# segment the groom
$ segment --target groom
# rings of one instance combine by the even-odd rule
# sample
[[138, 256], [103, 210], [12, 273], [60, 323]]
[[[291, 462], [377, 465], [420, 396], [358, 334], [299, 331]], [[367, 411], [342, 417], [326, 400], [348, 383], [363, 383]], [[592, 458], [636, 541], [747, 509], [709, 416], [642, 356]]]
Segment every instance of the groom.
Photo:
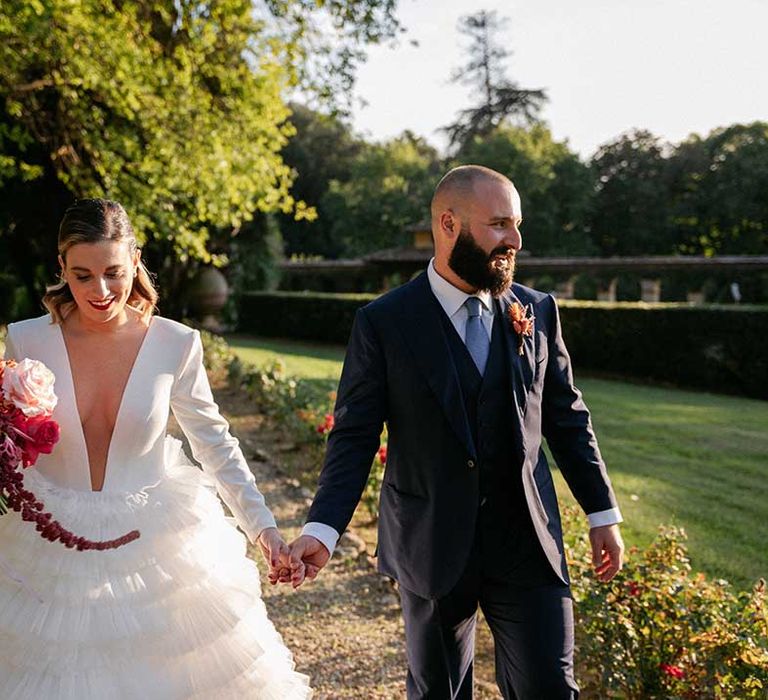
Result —
[[452, 169], [437, 185], [431, 207], [435, 255], [424, 274], [358, 310], [347, 350], [325, 462], [303, 534], [292, 544], [293, 586], [318, 574], [350, 520], [366, 483], [384, 422], [388, 428], [388, 456], [380, 500], [378, 559], [379, 571], [398, 580], [405, 625], [408, 665], [407, 698], [471, 699], [476, 613], [479, 604], [494, 636], [497, 683], [505, 698], [551, 700], [579, 697], [573, 671], [573, 615], [557, 500], [541, 439], [545, 438], [571, 490], [589, 518], [595, 572], [600, 581], [609, 581], [622, 566], [623, 545], [617, 524], [621, 518], [584, 402], [575, 387], [553, 297], [512, 283], [516, 254], [522, 247], [520, 196], [507, 177], [484, 167], [469, 165]]

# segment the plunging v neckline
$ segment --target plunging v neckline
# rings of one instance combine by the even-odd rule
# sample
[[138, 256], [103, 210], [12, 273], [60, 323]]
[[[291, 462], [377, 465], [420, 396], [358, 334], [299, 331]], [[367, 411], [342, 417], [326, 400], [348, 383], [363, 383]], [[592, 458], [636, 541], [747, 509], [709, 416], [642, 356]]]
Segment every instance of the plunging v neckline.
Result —
[[65, 360], [69, 376], [74, 413], [76, 417], [80, 432], [82, 450], [84, 454], [84, 460], [88, 468], [88, 481], [91, 492], [98, 493], [105, 490], [108, 479], [111, 453], [123, 409], [125, 398], [142, 355], [154, 323], [154, 315], [150, 320], [130, 369], [128, 377], [123, 388], [107, 448], [102, 485], [98, 491], [94, 489], [87, 441], [77, 401], [77, 396], [74, 375], [70, 359], [69, 352], [61, 324], [56, 323], [63, 348]]

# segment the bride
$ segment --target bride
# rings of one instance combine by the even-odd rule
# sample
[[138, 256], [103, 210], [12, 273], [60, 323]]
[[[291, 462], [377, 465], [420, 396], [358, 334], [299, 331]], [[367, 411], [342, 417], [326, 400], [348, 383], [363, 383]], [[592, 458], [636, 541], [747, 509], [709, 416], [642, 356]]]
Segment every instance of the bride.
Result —
[[[80, 200], [67, 210], [60, 226], [58, 243], [61, 283], [49, 288], [43, 300], [50, 315], [9, 325], [6, 352], [7, 359], [37, 358], [53, 370], [58, 403], [52, 418], [60, 423], [61, 439], [50, 455], [41, 455], [35, 467], [24, 471], [25, 488], [33, 492], [65, 529], [92, 540], [109, 540], [137, 530], [139, 539], [109, 551], [77, 551], [44, 539], [14, 511], [0, 517], [0, 552], [13, 577], [0, 573], [0, 696], [5, 700], [82, 700], [112, 698], [159, 700], [246, 698], [282, 700], [311, 697], [306, 677], [293, 671], [293, 659], [265, 613], [256, 565], [245, 556], [246, 542], [225, 516], [215, 493], [216, 489], [251, 542], [258, 542], [270, 565], [269, 580], [274, 583], [288, 551], [240, 450], [214, 402], [203, 366], [200, 335], [184, 325], [153, 315], [157, 296], [140, 256], [134, 232], [122, 206], [109, 200]], [[173, 412], [203, 470], [189, 464], [178, 441], [165, 436], [169, 409]]]

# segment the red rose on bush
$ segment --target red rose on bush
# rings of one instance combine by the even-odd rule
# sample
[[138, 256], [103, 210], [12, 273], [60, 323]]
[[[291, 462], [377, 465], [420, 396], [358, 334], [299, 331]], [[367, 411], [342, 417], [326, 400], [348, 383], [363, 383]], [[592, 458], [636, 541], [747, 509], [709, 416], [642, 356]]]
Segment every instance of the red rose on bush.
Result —
[[663, 672], [672, 677], [678, 679], [682, 679], [685, 675], [684, 670], [678, 666], [663, 663], [659, 665]]
[[386, 465], [387, 455], [387, 445], [381, 445], [377, 453], [377, 456], [382, 465]]
[[317, 426], [316, 431], [319, 434], [323, 435], [329, 432], [333, 429], [335, 423], [334, 414], [325, 414], [324, 421]]

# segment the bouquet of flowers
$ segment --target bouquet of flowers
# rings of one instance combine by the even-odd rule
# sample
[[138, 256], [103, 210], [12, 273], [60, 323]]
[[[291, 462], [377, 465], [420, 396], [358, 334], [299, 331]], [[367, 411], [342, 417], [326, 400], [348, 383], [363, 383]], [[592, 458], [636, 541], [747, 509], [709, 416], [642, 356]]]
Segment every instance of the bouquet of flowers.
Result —
[[0, 360], [0, 515], [10, 509], [21, 514], [23, 520], [34, 523], [41, 536], [52, 542], [59, 541], [68, 548], [105, 550], [119, 547], [138, 538], [141, 533], [134, 531], [114, 540], [93, 541], [75, 535], [60, 525], [32, 492], [24, 488], [23, 469], [34, 465], [40, 453], [50, 454], [60, 437], [59, 424], [51, 418], [57, 399], [53, 389], [55, 379], [53, 374], [41, 361], [25, 359], [19, 362], [11, 360]]

